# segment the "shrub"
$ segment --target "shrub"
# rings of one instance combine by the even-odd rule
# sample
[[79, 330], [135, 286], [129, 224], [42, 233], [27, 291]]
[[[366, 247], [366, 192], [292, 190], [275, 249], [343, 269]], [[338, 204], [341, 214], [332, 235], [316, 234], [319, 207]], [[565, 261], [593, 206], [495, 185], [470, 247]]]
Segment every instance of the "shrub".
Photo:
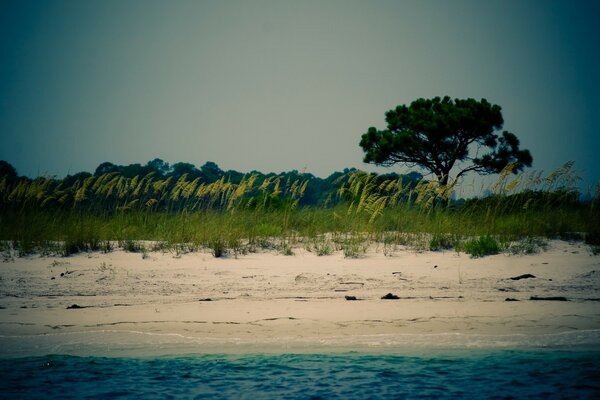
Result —
[[144, 246], [142, 246], [139, 242], [132, 240], [129, 239], [122, 242], [122, 247], [124, 251], [129, 252], [135, 253], [144, 252], [145, 250]]
[[289, 243], [282, 243], [280, 250], [281, 254], [288, 256], [290, 256], [294, 255], [293, 249]]
[[324, 256], [332, 254], [332, 248], [331, 244], [324, 235], [317, 238], [312, 239], [308, 244], [307, 249], [309, 251], [314, 252], [319, 256]]
[[515, 243], [510, 244], [508, 248], [509, 252], [514, 255], [523, 254], [535, 254], [539, 253], [540, 249], [546, 250], [548, 244], [546, 240], [541, 238], [531, 237], [527, 237], [522, 240]]
[[73, 254], [76, 254], [82, 251], [86, 251], [87, 248], [83, 240], [79, 238], [67, 237], [63, 244], [62, 249], [62, 254], [65, 258]]
[[210, 248], [212, 249], [212, 253], [215, 258], [218, 258], [222, 257], [226, 254], [227, 250], [225, 245], [225, 241], [220, 237], [213, 239], [210, 242]]
[[367, 252], [368, 248], [368, 243], [366, 239], [361, 237], [358, 235], [353, 235], [352, 237], [348, 238], [342, 242], [342, 248], [343, 254], [345, 258], [359, 258]]
[[111, 242], [108, 240], [102, 240], [104, 241], [100, 241], [99, 247], [100, 251], [104, 253], [108, 253], [112, 251], [113, 248]]
[[497, 254], [501, 251], [500, 246], [497, 240], [493, 237], [489, 235], [485, 235], [478, 238], [470, 240], [464, 243], [462, 247], [465, 252], [473, 257], [480, 257]]
[[596, 226], [597, 227], [592, 227], [589, 231], [585, 236], [585, 241], [586, 243], [591, 245], [600, 246], [600, 227]]
[[436, 233], [435, 232], [429, 242], [429, 248], [431, 251], [435, 251], [448, 250], [454, 248], [453, 238], [449, 235], [447, 235]]

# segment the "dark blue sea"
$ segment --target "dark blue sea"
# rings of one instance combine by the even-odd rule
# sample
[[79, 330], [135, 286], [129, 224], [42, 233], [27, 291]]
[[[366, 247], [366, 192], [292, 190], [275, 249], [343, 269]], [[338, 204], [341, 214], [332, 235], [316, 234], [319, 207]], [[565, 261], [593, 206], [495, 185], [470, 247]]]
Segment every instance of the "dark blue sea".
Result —
[[505, 349], [437, 350], [421, 355], [349, 353], [315, 354], [258, 354], [186, 355], [151, 357], [101, 357], [55, 355], [0, 359], [0, 398], [5, 399], [214, 399], [377, 399], [428, 398], [432, 399], [477, 398], [506, 399], [515, 398], [600, 399], [600, 350], [565, 350], [557, 349], [511, 350]]

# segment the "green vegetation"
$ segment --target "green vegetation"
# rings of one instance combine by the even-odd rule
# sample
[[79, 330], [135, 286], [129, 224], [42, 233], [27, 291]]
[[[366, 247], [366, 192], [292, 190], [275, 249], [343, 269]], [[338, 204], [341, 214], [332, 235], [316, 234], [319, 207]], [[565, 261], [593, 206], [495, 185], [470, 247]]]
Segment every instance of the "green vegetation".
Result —
[[[546, 177], [536, 173], [514, 175], [510, 165], [503, 171], [486, 196], [465, 200], [452, 200], [454, 187], [424, 180], [415, 181], [411, 176], [369, 174], [361, 171], [349, 170], [324, 180], [296, 172], [281, 175], [252, 173], [234, 178], [223, 173], [214, 175], [212, 182], [202, 175], [194, 177], [185, 172], [177, 178], [155, 171], [129, 177], [116, 170], [61, 180], [41, 177], [33, 180], [8, 173], [0, 177], [0, 241], [3, 257], [24, 256], [33, 253], [67, 255], [88, 251], [111, 251], [117, 247], [146, 256], [148, 251], [170, 251], [178, 254], [201, 250], [210, 251], [215, 257], [230, 256], [265, 250], [291, 255], [298, 246], [323, 257], [339, 250], [347, 257], [361, 257], [371, 245], [388, 255], [405, 246], [419, 250], [456, 250], [479, 256], [506, 251], [515, 254], [528, 254], [544, 247], [547, 238], [577, 238], [586, 240], [590, 245], [598, 246], [600, 220], [598, 191], [585, 202], [574, 188], [577, 181], [571, 162]], [[320, 201], [303, 202], [306, 192]]]
[[[0, 249], [4, 259], [36, 253], [68, 256], [83, 251], [111, 251], [116, 247], [147, 257], [148, 251], [172, 251], [177, 254], [200, 250], [211, 251], [215, 258], [267, 249], [290, 255], [300, 246], [323, 257], [339, 250], [346, 257], [361, 257], [372, 245], [389, 255], [402, 246], [420, 250], [443, 251], [453, 249], [479, 257], [506, 251], [513, 254], [531, 254], [546, 246], [547, 238], [584, 239], [596, 253], [600, 247], [600, 187], [584, 201], [576, 189], [578, 180], [571, 161], [549, 175], [521, 172], [533, 162], [529, 150], [520, 150], [518, 138], [510, 132], [495, 133], [503, 127], [501, 108], [484, 100], [438, 98], [420, 99], [386, 113], [387, 130], [370, 128], [359, 143], [365, 152], [365, 161], [381, 165], [400, 163], [419, 166], [435, 176], [435, 181], [425, 180], [419, 173], [375, 175], [353, 169], [337, 172], [324, 179], [296, 171], [277, 174], [249, 173], [222, 170], [212, 161], [199, 167], [182, 162], [171, 165], [158, 158], [144, 164], [117, 165], [109, 162], [101, 163], [93, 173], [82, 172], [59, 179], [51, 177], [21, 178], [9, 163], [0, 160]], [[465, 200], [452, 198], [462, 177], [467, 172], [486, 174], [499, 173], [499, 178], [481, 196]], [[449, 175], [451, 171], [458, 171], [452, 180]]]
[[525, 166], [531, 166], [532, 160], [530, 152], [519, 148], [519, 141], [513, 133], [505, 131], [500, 135], [494, 132], [502, 128], [504, 122], [499, 105], [493, 105], [484, 99], [477, 101], [471, 98], [464, 100], [445, 98], [421, 99], [413, 101], [409, 106], [401, 105], [386, 113], [387, 129], [380, 131], [372, 127], [361, 137], [360, 145], [365, 153], [364, 161], [387, 166], [402, 163], [419, 166], [434, 174], [441, 187], [449, 184], [451, 170], [459, 169], [453, 181], [471, 171], [483, 174], [498, 174], [510, 165], [513, 173], [521, 172]]
[[501, 249], [499, 244], [497, 240], [493, 237], [489, 235], [485, 235], [478, 238], [469, 240], [467, 241], [461, 246], [464, 251], [474, 257], [481, 257], [489, 255], [494, 255], [499, 253]]

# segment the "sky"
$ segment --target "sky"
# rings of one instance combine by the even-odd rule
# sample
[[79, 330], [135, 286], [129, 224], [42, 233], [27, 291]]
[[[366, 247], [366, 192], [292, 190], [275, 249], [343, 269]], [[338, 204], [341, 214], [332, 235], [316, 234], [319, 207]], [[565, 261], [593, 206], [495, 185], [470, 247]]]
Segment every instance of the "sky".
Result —
[[363, 163], [359, 137], [371, 126], [385, 128], [384, 112], [417, 99], [448, 95], [454, 98], [483, 98], [502, 107], [505, 129], [515, 133], [533, 156], [533, 169], [550, 171], [573, 159], [585, 186], [600, 181], [600, 138], [597, 121], [600, 57], [600, 1], [513, 0], [386, 1], [318, 0], [135, 1], [121, 0], [52, 1], [0, 0], [0, 159], [7, 160], [23, 175], [63, 175], [92, 170], [106, 160], [117, 164], [144, 163], [158, 156], [168, 162], [189, 162], [199, 166], [212, 160], [225, 170], [277, 172], [295, 169], [323, 176], [348, 167], [379, 171], [407, 172], [404, 166], [376, 169]]

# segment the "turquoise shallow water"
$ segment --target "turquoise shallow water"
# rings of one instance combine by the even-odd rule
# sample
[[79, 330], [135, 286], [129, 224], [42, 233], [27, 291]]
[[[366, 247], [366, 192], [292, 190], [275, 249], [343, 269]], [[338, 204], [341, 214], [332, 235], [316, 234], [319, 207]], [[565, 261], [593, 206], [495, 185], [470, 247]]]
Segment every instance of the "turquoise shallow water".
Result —
[[484, 349], [464, 351], [455, 349], [431, 352], [421, 355], [348, 353], [336, 354], [236, 354], [118, 358], [65, 356], [55, 355], [5, 359], [0, 359], [0, 398], [17, 399], [121, 398], [125, 399], [202, 398], [302, 399], [433, 398], [600, 398], [600, 351], [542, 349], [530, 350]]

